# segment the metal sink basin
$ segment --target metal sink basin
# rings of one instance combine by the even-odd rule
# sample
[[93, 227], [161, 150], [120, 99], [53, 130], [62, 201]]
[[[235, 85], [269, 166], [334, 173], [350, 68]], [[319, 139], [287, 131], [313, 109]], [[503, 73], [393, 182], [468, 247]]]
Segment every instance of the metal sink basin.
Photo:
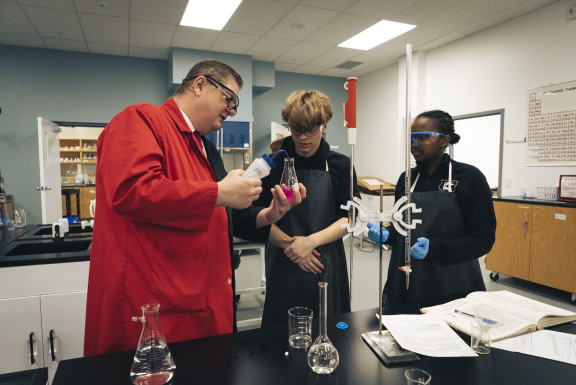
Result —
[[43, 254], [66, 253], [88, 251], [91, 245], [91, 239], [65, 239], [61, 241], [48, 241], [36, 242], [30, 241], [19, 243], [17, 243], [3, 254], [4, 257]]

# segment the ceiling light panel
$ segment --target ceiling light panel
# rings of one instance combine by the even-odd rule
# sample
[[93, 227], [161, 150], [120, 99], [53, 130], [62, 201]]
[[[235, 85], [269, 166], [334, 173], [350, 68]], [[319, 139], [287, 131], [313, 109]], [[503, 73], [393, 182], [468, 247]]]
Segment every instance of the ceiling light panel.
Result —
[[242, 1], [243, 0], [212, 0], [208, 1], [204, 0], [190, 0], [183, 15], [180, 25], [215, 30], [222, 30], [235, 11]]
[[338, 45], [339, 47], [359, 49], [362, 50], [368, 50], [394, 38], [407, 32], [416, 27], [415, 25], [401, 23], [384, 20], [382, 20], [351, 38]]

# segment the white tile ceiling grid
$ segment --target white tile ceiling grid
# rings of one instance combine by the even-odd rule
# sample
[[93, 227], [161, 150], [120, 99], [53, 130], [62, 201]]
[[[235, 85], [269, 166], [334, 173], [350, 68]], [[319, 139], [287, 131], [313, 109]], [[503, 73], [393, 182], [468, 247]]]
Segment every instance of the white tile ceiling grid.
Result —
[[[0, 44], [160, 59], [166, 59], [171, 48], [175, 47], [249, 55], [256, 60], [275, 62], [275, 70], [329, 76], [360, 76], [392, 64], [405, 54], [406, 43], [412, 44], [414, 51], [429, 50], [540, 8], [559, 0], [244, 0], [221, 32], [178, 26], [188, 0], [0, 0]], [[340, 43], [382, 19], [418, 25], [412, 31], [367, 51], [336, 47]], [[362, 63], [351, 69], [335, 68], [346, 61], [354, 61]]]

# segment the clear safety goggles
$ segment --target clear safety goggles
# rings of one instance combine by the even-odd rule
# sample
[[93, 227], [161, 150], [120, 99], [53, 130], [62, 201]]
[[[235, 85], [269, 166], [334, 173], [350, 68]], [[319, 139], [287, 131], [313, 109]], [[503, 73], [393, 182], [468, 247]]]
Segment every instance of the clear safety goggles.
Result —
[[313, 137], [317, 135], [322, 131], [323, 125], [321, 124], [308, 131], [300, 130], [290, 127], [290, 130], [291, 134], [297, 136], [295, 137], [299, 137], [303, 135], [306, 137]]
[[412, 133], [411, 134], [411, 139], [414, 144], [418, 145], [431, 143], [433, 141], [432, 137], [442, 136], [446, 135], [436, 132], [414, 132]]

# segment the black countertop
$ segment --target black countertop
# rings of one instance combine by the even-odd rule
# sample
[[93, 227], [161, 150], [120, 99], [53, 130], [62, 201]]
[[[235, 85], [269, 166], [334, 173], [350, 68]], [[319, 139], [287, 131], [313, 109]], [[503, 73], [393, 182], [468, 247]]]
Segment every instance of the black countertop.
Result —
[[[574, 384], [576, 380], [576, 366], [554, 361], [493, 348], [490, 354], [476, 357], [436, 358], [421, 356], [419, 362], [393, 367], [385, 367], [361, 339], [361, 333], [378, 330], [378, 322], [375, 316], [377, 309], [344, 314], [328, 320], [328, 335], [340, 355], [340, 365], [331, 375], [318, 375], [310, 370], [307, 364], [305, 351], [289, 348], [287, 340], [287, 326], [283, 325], [268, 331], [258, 329], [212, 337], [169, 344], [177, 369], [171, 385], [197, 384], [232, 385], [285, 385], [326, 384], [351, 385], [406, 384], [404, 372], [407, 368], [416, 367], [431, 373], [433, 385], [481, 385], [525, 385]], [[134, 355], [134, 350], [61, 361], [52, 385], [72, 385], [131, 384], [129, 374]], [[566, 324], [553, 329], [576, 334], [576, 324]], [[341, 320], [350, 326], [345, 332], [335, 326]], [[315, 319], [313, 337], [317, 337], [317, 323]], [[465, 342], [469, 343], [469, 337], [460, 333]], [[387, 311], [388, 315], [397, 312]]]
[[74, 262], [89, 261], [90, 255], [92, 234], [91, 229], [81, 230], [81, 224], [70, 224], [70, 235], [57, 241], [52, 238], [52, 225], [29, 225], [24, 228], [17, 228], [13, 230], [9, 230], [5, 228], [0, 229], [0, 268], [7, 267]]
[[494, 197], [494, 201], [510, 202], [528, 204], [534, 204], [547, 206], [551, 206], [572, 208], [576, 208], [576, 202], [568, 202], [552, 200], [536, 199], [525, 199], [520, 196], [510, 196], [508, 197], [504, 197], [500, 198]]

